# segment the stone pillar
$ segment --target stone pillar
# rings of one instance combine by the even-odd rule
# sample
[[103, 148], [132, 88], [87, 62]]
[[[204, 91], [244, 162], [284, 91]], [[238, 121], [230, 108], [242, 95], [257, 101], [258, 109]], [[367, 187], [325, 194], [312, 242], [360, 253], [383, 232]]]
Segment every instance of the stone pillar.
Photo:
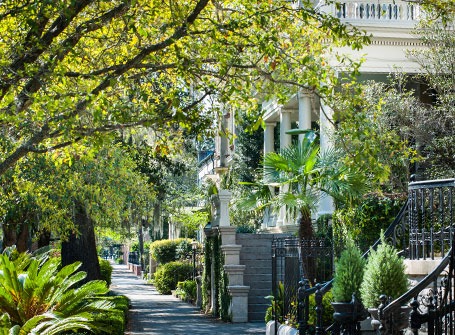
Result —
[[[333, 132], [333, 110], [328, 106], [321, 99], [320, 124], [320, 148], [321, 152], [323, 152], [330, 148], [333, 144], [330, 138]], [[332, 197], [326, 194], [323, 194], [320, 201], [319, 205], [318, 216], [326, 214], [332, 214], [334, 210], [334, 205]]]
[[221, 189], [218, 194], [219, 200], [219, 212], [220, 210], [219, 217], [219, 226], [222, 227], [229, 227], [230, 225], [229, 212], [229, 202], [231, 198], [231, 192], [227, 190]]
[[[311, 129], [311, 117], [312, 105], [311, 101], [312, 95], [310, 92], [301, 90], [298, 94], [298, 102], [299, 124], [299, 130], [306, 130]], [[305, 134], [299, 134], [299, 143], [303, 140]]]
[[240, 264], [240, 251], [242, 246], [236, 244], [236, 227], [231, 227], [229, 220], [229, 209], [228, 205], [232, 194], [227, 190], [220, 190], [219, 194], [220, 206], [220, 220], [219, 231], [221, 238], [221, 248], [224, 254], [224, 270], [228, 278], [228, 291], [231, 297], [230, 313], [232, 316], [232, 322], [248, 322], [248, 298], [249, 286], [245, 286], [243, 281], [245, 266]]

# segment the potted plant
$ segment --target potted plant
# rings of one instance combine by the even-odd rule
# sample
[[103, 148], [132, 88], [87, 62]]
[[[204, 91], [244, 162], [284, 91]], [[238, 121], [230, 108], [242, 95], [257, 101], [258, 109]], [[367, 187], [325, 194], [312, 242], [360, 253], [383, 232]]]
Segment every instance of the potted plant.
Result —
[[334, 309], [334, 318], [338, 323], [345, 324], [349, 323], [354, 326], [358, 322], [367, 318], [368, 314], [360, 300], [360, 291], [365, 265], [365, 261], [362, 257], [361, 253], [352, 240], [348, 240], [346, 248], [341, 254], [335, 265], [335, 272], [332, 290], [334, 301], [332, 305]]
[[[386, 243], [383, 232], [381, 232], [381, 243], [376, 250], [371, 250], [364, 272], [364, 276], [360, 290], [362, 300], [373, 318], [382, 322], [384, 320], [379, 320], [379, 314], [378, 307], [384, 307], [389, 302], [397, 298], [406, 292], [409, 288], [409, 284], [407, 276], [405, 272], [405, 265], [403, 260], [398, 254], [396, 249], [392, 246]], [[407, 306], [404, 306], [398, 310], [399, 315], [394, 315], [395, 323], [394, 327], [405, 329], [408, 325], [408, 314], [411, 309]], [[378, 327], [378, 323], [371, 322]]]

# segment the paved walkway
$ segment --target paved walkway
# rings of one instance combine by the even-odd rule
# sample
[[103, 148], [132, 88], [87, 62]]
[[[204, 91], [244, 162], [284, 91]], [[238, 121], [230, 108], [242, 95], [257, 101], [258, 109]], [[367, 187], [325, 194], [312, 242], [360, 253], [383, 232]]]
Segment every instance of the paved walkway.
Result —
[[233, 324], [219, 321], [200, 313], [198, 309], [192, 305], [185, 303], [170, 295], [160, 295], [153, 286], [144, 284], [146, 283], [137, 277], [128, 270], [126, 265], [113, 265], [114, 269], [112, 275], [112, 280], [111, 289], [116, 292], [127, 296], [131, 301], [130, 317], [128, 330], [125, 334], [132, 335], [153, 335], [157, 334], [164, 335], [206, 335], [210, 334], [227, 335], [231, 334], [238, 335], [265, 334], [265, 323], [259, 323]]

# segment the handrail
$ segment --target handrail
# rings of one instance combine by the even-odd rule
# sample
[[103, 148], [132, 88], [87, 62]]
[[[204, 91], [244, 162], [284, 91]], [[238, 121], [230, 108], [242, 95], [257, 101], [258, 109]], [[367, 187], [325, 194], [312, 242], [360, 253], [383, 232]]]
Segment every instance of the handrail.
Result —
[[[396, 227], [401, 221], [405, 213], [409, 203], [409, 199], [407, 199], [405, 203], [402, 207], [397, 215], [394, 220], [385, 231], [384, 233], [384, 237], [388, 237], [392, 235], [393, 232]], [[363, 258], [367, 258], [369, 253], [371, 249], [376, 250], [378, 246], [381, 242], [381, 238], [380, 238], [376, 240], [376, 241], [368, 250], [364, 252], [363, 257]]]
[[389, 304], [385, 307], [383, 311], [385, 316], [389, 312], [396, 309], [399, 306], [403, 305], [404, 302], [408, 301], [415, 296], [424, 289], [439, 276], [442, 272], [448, 265], [450, 261], [452, 250], [452, 246], [445, 256], [437, 267], [430, 273], [425, 277], [415, 286], [411, 289], [399, 297], [394, 300]]
[[[407, 200], [398, 213], [394, 220], [384, 232], [384, 236], [387, 237], [391, 236], [395, 228], [401, 221], [404, 215], [408, 205], [409, 200]], [[381, 238], [380, 238], [375, 241], [375, 242], [369, 249], [362, 254], [362, 258], [366, 259], [368, 256], [371, 249], [376, 250], [376, 249], [381, 242]], [[334, 279], [331, 279], [324, 284], [320, 290], [322, 291], [320, 292], [326, 293], [332, 286]]]
[[430, 180], [424, 181], [410, 182], [408, 186], [408, 190], [410, 190], [422, 188], [432, 188], [448, 186], [455, 186], [455, 178], [450, 178], [452, 179], [448, 179]]

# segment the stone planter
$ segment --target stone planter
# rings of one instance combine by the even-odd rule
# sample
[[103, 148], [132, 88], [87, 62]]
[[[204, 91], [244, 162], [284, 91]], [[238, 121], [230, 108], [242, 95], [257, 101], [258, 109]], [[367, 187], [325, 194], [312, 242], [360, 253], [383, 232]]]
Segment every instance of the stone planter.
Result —
[[368, 312], [360, 302], [356, 301], [354, 303], [350, 302], [332, 302], [331, 304], [334, 309], [333, 317], [335, 321], [342, 324], [359, 322], [365, 320], [368, 316]]
[[341, 334], [360, 334], [361, 330], [360, 325], [360, 321], [365, 320], [368, 316], [368, 312], [364, 307], [362, 303], [355, 299], [350, 302], [336, 302], [330, 303], [334, 309], [333, 317], [335, 321], [336, 326]]
[[[411, 310], [412, 312], [412, 307], [408, 306], [401, 306], [401, 308], [396, 310], [392, 312], [391, 320], [393, 330], [389, 328], [386, 333], [391, 334], [400, 331], [409, 327], [409, 317]], [[368, 308], [368, 312], [370, 313], [372, 319], [371, 324], [374, 329], [378, 330], [381, 325], [387, 328], [391, 327], [387, 325], [384, 325], [384, 321], [388, 323], [388, 320], [380, 320], [379, 315], [379, 308]]]

